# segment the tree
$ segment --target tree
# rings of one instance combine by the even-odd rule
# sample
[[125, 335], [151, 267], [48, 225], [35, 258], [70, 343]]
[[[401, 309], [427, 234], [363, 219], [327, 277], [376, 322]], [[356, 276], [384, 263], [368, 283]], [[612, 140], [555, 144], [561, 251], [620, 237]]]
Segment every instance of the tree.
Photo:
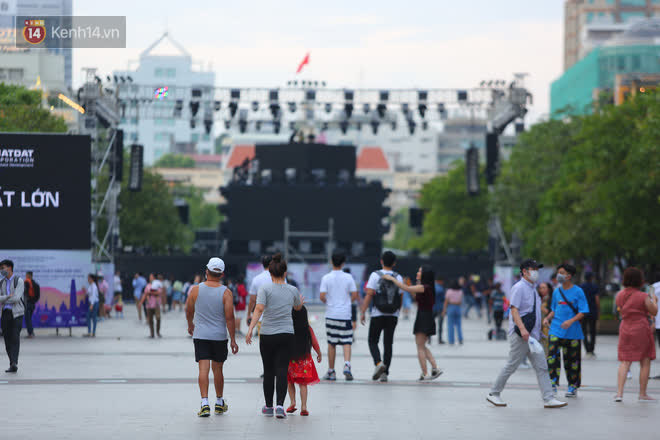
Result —
[[174, 203], [174, 199], [166, 183], [161, 176], [147, 169], [144, 173], [142, 183], [142, 190], [138, 192], [129, 191], [127, 185], [127, 179], [123, 181], [119, 200], [121, 207], [119, 214], [121, 239], [123, 244], [135, 247], [150, 247], [154, 253], [164, 253], [171, 248], [179, 248], [188, 251], [192, 245], [192, 240], [181, 221]]
[[182, 155], [172, 154], [167, 154], [159, 158], [154, 165], [155, 167], [170, 168], [195, 168], [195, 161], [190, 157]]
[[412, 240], [413, 246], [423, 251], [430, 251], [435, 250], [443, 252], [453, 251], [470, 252], [487, 249], [488, 239], [487, 225], [488, 221], [487, 196], [484, 171], [480, 173], [482, 190], [478, 196], [470, 196], [467, 192], [465, 163], [459, 163], [447, 175], [434, 178], [422, 188], [420, 199], [420, 207], [425, 210], [422, 236]]
[[418, 235], [414, 229], [410, 227], [409, 220], [409, 213], [408, 209], [402, 209], [393, 216], [394, 226], [394, 237], [389, 241], [385, 243], [385, 246], [389, 248], [403, 250], [407, 250], [411, 249], [413, 239], [418, 236]]
[[63, 118], [54, 115], [46, 109], [41, 108], [41, 96], [42, 92], [38, 90], [29, 90], [22, 86], [8, 85], [0, 82], [0, 131], [11, 132], [67, 132], [67, 127]]

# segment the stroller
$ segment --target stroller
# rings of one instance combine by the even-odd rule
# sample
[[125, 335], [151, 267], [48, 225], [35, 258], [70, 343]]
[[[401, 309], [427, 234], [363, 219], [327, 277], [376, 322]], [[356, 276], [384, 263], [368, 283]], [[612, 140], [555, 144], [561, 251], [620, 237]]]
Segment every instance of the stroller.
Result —
[[502, 317], [498, 316], [499, 311], [494, 311], [495, 316], [494, 318], [494, 322], [501, 322], [498, 330], [497, 326], [489, 330], [487, 334], [488, 340], [507, 340], [507, 333], [502, 327], [502, 323], [508, 320], [509, 310], [510, 303], [507, 298], [504, 298], [504, 304], [502, 312]]

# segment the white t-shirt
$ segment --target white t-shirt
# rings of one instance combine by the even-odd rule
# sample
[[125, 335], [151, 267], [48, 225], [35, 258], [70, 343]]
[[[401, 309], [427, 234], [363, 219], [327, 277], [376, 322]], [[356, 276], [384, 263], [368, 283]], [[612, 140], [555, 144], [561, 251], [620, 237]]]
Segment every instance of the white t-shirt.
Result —
[[357, 292], [357, 288], [354, 280], [351, 275], [340, 270], [335, 270], [323, 276], [320, 285], [320, 292], [327, 292], [326, 303], [326, 318], [341, 320], [351, 320], [351, 292]]
[[263, 285], [272, 283], [272, 279], [269, 270], [264, 270], [263, 272], [253, 278], [248, 293], [255, 296], [257, 295], [259, 290]]
[[[377, 272], [372, 272], [368, 280], [366, 287], [368, 289], [372, 289], [377, 292], [379, 282], [381, 278]], [[389, 314], [383, 313], [379, 311], [376, 307], [372, 307], [371, 317], [386, 316], [392, 316], [399, 317], [399, 313], [398, 309], [395, 313]], [[387, 270], [382, 270], [382, 273], [391, 275], [395, 272]], [[403, 278], [397, 274], [397, 280], [403, 284]], [[404, 290], [400, 290], [400, 293], [403, 294]]]
[[87, 295], [89, 300], [89, 304], [93, 305], [99, 302], [99, 292], [96, 283], [92, 283], [88, 285], [87, 290]]
[[[660, 282], [656, 282], [653, 286], [655, 295], [659, 302], [660, 304]], [[655, 318], [656, 328], [656, 329], [660, 329], [660, 313], [658, 313]]]
[[122, 289], [121, 280], [119, 276], [115, 275], [114, 278], [114, 292], [117, 293], [121, 293], [122, 291]]

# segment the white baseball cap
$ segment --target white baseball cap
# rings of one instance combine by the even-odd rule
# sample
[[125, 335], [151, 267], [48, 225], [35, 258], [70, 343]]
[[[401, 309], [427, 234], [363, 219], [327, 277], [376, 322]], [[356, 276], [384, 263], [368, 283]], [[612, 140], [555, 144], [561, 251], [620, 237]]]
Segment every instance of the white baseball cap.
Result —
[[216, 273], [223, 273], [225, 269], [225, 264], [223, 260], [217, 257], [212, 257], [209, 261], [206, 267], [210, 271]]

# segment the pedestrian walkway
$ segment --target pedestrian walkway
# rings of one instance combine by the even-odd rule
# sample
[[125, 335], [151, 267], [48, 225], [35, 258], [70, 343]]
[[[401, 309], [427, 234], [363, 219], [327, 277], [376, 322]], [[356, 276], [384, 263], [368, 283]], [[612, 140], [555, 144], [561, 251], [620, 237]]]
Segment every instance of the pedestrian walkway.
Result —
[[[374, 383], [370, 379], [373, 368], [367, 345], [367, 326], [358, 326], [352, 364], [355, 382], [322, 383], [310, 388], [309, 417], [292, 416], [283, 421], [258, 416], [263, 402], [260, 376], [262, 368], [257, 344], [249, 346], [239, 339], [239, 355], [230, 356], [225, 366], [225, 397], [231, 406], [228, 414], [200, 420], [196, 415], [199, 405], [197, 374], [192, 341], [188, 336], [184, 313], [174, 312], [165, 314], [161, 339], [150, 339], [148, 326], [138, 322], [134, 307], [126, 307], [124, 320], [106, 320], [99, 324], [96, 339], [83, 339], [84, 328], [73, 329], [73, 337], [56, 336], [53, 329], [35, 329], [37, 338], [21, 341], [20, 369], [17, 375], [0, 373], [0, 412], [3, 416], [3, 437], [15, 439], [128, 438], [152, 439], [185, 438], [277, 439], [344, 438], [377, 439], [458, 438], [510, 439], [509, 430], [512, 423], [539, 439], [553, 439], [565, 432], [582, 432], [593, 438], [614, 438], [629, 434], [632, 425], [639, 434], [655, 435], [660, 405], [643, 405], [636, 402], [636, 379], [627, 385], [626, 401], [621, 405], [613, 402], [617, 363], [615, 337], [599, 337], [596, 351], [599, 359], [583, 361], [583, 387], [577, 400], [569, 400], [569, 408], [555, 411], [543, 410], [533, 370], [520, 370], [512, 376], [503, 395], [510, 407], [502, 409], [491, 407], [484, 399], [507, 357], [507, 341], [487, 341], [485, 321], [464, 320], [465, 346], [438, 346], [434, 338], [431, 349], [444, 373], [437, 381], [417, 384], [419, 369], [412, 329], [413, 321], [400, 321], [395, 334], [394, 353], [389, 384]], [[322, 308], [311, 307], [309, 318], [322, 346], [326, 343]], [[649, 394], [660, 398], [660, 381], [650, 381]], [[651, 375], [660, 374], [660, 363], [653, 363]], [[562, 374], [561, 383], [565, 390], [566, 381]]]

